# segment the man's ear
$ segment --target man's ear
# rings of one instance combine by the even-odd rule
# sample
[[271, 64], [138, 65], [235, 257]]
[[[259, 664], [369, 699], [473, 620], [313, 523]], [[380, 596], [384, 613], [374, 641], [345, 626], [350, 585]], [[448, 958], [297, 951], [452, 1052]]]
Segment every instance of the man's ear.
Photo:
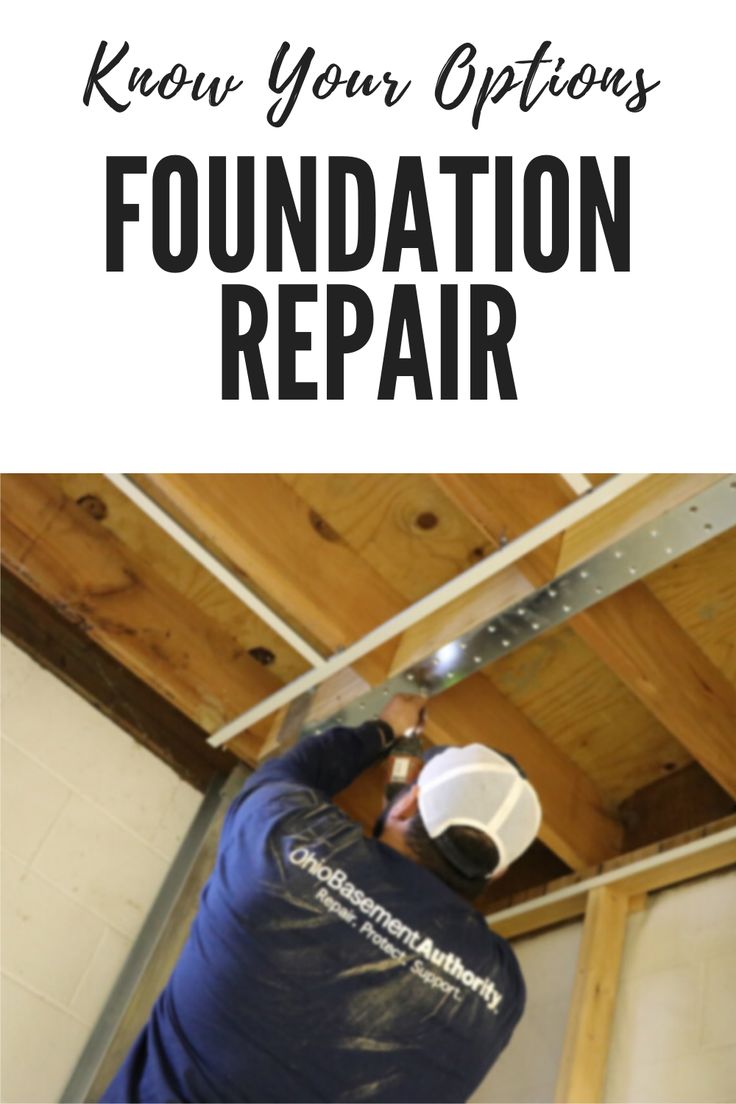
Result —
[[419, 786], [415, 783], [412, 787], [399, 797], [391, 807], [389, 815], [391, 820], [404, 821], [410, 820], [415, 816], [418, 811], [418, 802]]

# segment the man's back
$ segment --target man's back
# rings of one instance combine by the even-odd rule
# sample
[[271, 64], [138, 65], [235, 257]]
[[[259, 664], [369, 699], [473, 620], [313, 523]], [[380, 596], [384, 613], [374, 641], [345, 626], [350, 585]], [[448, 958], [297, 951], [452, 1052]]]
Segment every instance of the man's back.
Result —
[[465, 1099], [478, 1084], [508, 1040], [523, 1008], [523, 982], [511, 948], [489, 932], [482, 917], [430, 872], [382, 843], [364, 838], [359, 828], [327, 800], [352, 772], [349, 763], [335, 768], [335, 751], [350, 740], [353, 775], [369, 763], [380, 749], [375, 731], [368, 725], [354, 734], [337, 731], [307, 742], [253, 776], [228, 813], [212, 878], [208, 882], [187, 944], [143, 1034], [104, 1099], [112, 1100], [337, 1101], [436, 1101]]

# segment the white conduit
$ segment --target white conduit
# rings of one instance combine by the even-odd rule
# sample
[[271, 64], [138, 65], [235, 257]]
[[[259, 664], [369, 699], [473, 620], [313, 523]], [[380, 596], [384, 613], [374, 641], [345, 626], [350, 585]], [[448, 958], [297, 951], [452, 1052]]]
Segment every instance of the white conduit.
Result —
[[615, 885], [652, 870], [669, 865], [677, 866], [680, 861], [698, 853], [707, 852], [724, 844], [734, 844], [733, 854], [736, 859], [736, 827], [732, 827], [695, 840], [677, 847], [662, 851], [626, 865], [618, 866], [610, 870], [582, 881], [572, 883], [560, 889], [491, 914], [486, 917], [489, 926], [532, 913], [540, 909], [589, 892], [597, 888]]
[[561, 477], [575, 494], [580, 495], [584, 494], [591, 490], [593, 485], [585, 475], [579, 474], [561, 474]]
[[254, 593], [144, 492], [140, 490], [130, 478], [121, 474], [107, 474], [106, 478], [111, 482], [186, 551], [204, 567], [242, 603], [254, 613], [315, 668], [324, 667], [325, 660], [310, 644], [301, 637]]
[[331, 676], [348, 667], [386, 642], [497, 574], [571, 526], [617, 498], [623, 493], [647, 478], [645, 474], [627, 474], [614, 477], [574, 502], [407, 608], [340, 652], [323, 661], [319, 669], [307, 672], [220, 728], [207, 740], [211, 746], [218, 747], [321, 683]]

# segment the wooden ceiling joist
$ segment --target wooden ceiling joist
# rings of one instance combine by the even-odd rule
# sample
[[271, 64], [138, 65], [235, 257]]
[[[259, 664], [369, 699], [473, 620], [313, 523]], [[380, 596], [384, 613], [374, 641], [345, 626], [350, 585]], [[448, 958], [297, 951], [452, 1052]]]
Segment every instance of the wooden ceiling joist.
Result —
[[133, 555], [146, 563], [176, 591], [186, 608], [193, 604], [220, 626], [227, 635], [233, 637], [242, 651], [258, 656], [278, 682], [287, 682], [301, 674], [310, 664], [250, 608], [237, 599], [219, 580], [144, 513], [104, 475], [97, 473], [56, 473], [47, 477], [55, 487], [76, 503]]
[[[108, 652], [209, 733], [231, 716], [268, 695], [279, 685], [276, 679], [238, 646], [236, 642], [194, 604], [185, 605], [176, 591], [143, 560], [135, 555], [58, 488], [48, 476], [9, 475], [2, 481], [3, 564], [70, 620], [77, 623]], [[261, 738], [257, 732], [244, 734], [236, 750], [255, 759]]]
[[600, 603], [593, 609], [577, 616], [571, 623], [574, 629], [618, 677], [726, 791], [736, 798], [736, 690], [642, 583], [637, 584]]
[[[643, 583], [636, 583], [571, 619], [570, 626], [580, 637], [725, 790], [736, 795], [736, 691]], [[652, 476], [565, 532], [560, 551], [549, 545], [539, 549], [520, 566], [533, 584], [541, 585], [642, 524], [653, 523], [665, 510], [672, 509], [715, 482], [719, 477], [710, 475], [678, 476]], [[435, 478], [485, 531], [491, 540], [498, 540], [499, 526], [503, 523], [506, 538], [514, 539], [574, 497], [574, 492], [540, 476], [444, 475]], [[534, 493], [523, 493], [514, 480], [527, 479]]]
[[[647, 477], [637, 475], [617, 476], [609, 485], [602, 486], [584, 499], [569, 504], [566, 509], [536, 526], [534, 530], [522, 535], [512, 544], [448, 581], [439, 588], [407, 607], [402, 601], [392, 615], [358, 640], [346, 646], [341, 654], [333, 654], [318, 671], [309, 672], [241, 716], [235, 718], [210, 738], [214, 746], [225, 743], [242, 728], [262, 719], [345, 668], [352, 666], [371, 683], [386, 681], [394, 641], [405, 631], [475, 588], [494, 579], [529, 553]], [[208, 511], [214, 508], [205, 493], [205, 483], [199, 489], [202, 507]], [[329, 556], [325, 553], [321, 558], [324, 564], [329, 564]], [[322, 616], [328, 616], [329, 602], [322, 611]], [[333, 570], [339, 575], [340, 567], [338, 563]], [[369, 663], [373, 665], [369, 674], [367, 667]], [[160, 481], [170, 477], [155, 477]], [[192, 524], [199, 524], [194, 516]], [[195, 477], [203, 480], [211, 477]]]
[[[271, 605], [329, 654], [343, 649], [403, 608], [403, 600], [333, 529], [278, 476], [200, 475], [153, 475], [138, 479], [140, 485], [208, 546], [214, 548], [243, 575]], [[357, 662], [357, 670], [370, 681], [382, 681], [390, 655], [379, 650]]]
[[653, 523], [665, 513], [681, 505], [719, 481], [724, 476], [716, 474], [665, 474], [652, 475], [597, 511], [565, 532], [555, 570], [560, 575], [640, 527]]
[[[427, 733], [436, 744], [454, 744], [482, 740], [516, 755], [542, 792], [545, 817], [540, 838], [569, 866], [578, 868], [618, 853], [623, 835], [622, 826], [605, 806], [603, 799], [582, 771], [558, 751], [544, 735], [492, 685], [485, 680], [474, 679], [434, 699]], [[345, 671], [319, 687], [310, 711], [310, 720], [335, 713], [346, 702], [363, 693], [367, 685], [353, 672]], [[495, 578], [499, 608], [528, 591], [528, 585], [522, 580], [521, 589], [514, 582], [514, 567]], [[425, 653], [432, 624], [443, 619], [439, 612], [402, 637], [402, 646], [408, 647], [407, 640], [422, 640], [416, 645]], [[466, 628], [474, 597], [472, 593], [451, 607]], [[297, 484], [304, 492], [315, 477], [296, 477]], [[341, 520], [337, 512], [329, 518], [337, 524]], [[268, 750], [278, 745], [275, 733]], [[329, 504], [326, 499], [318, 505], [326, 510]], [[488, 616], [487, 601], [482, 608]]]
[[282, 618], [276, 613], [236, 575], [231, 571], [212, 553], [193, 537], [161, 507], [142, 491], [128, 476], [120, 474], [108, 474], [107, 479], [150, 517], [191, 556], [201, 564], [231, 592], [237, 600], [251, 610], [314, 667], [323, 663], [323, 657]]
[[490, 681], [591, 778], [613, 808], [643, 785], [665, 777], [691, 762], [689, 754], [573, 630], [569, 621], [533, 640], [487, 667], [482, 676]]
[[204, 730], [99, 645], [79, 623], [72, 622], [3, 566], [1, 588], [3, 633], [37, 662], [49, 670], [198, 789], [203, 792], [216, 773], [228, 774], [239, 761], [229, 751], [209, 747]]

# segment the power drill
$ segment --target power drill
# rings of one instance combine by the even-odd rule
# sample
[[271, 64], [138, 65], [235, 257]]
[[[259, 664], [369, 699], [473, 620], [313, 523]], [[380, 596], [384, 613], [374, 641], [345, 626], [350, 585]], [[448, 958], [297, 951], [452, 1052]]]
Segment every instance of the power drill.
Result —
[[423, 753], [424, 749], [422, 737], [426, 716], [426, 708], [422, 706], [415, 726], [396, 739], [388, 759], [387, 781], [384, 792], [386, 802], [390, 802], [405, 786], [414, 783], [424, 764]]

